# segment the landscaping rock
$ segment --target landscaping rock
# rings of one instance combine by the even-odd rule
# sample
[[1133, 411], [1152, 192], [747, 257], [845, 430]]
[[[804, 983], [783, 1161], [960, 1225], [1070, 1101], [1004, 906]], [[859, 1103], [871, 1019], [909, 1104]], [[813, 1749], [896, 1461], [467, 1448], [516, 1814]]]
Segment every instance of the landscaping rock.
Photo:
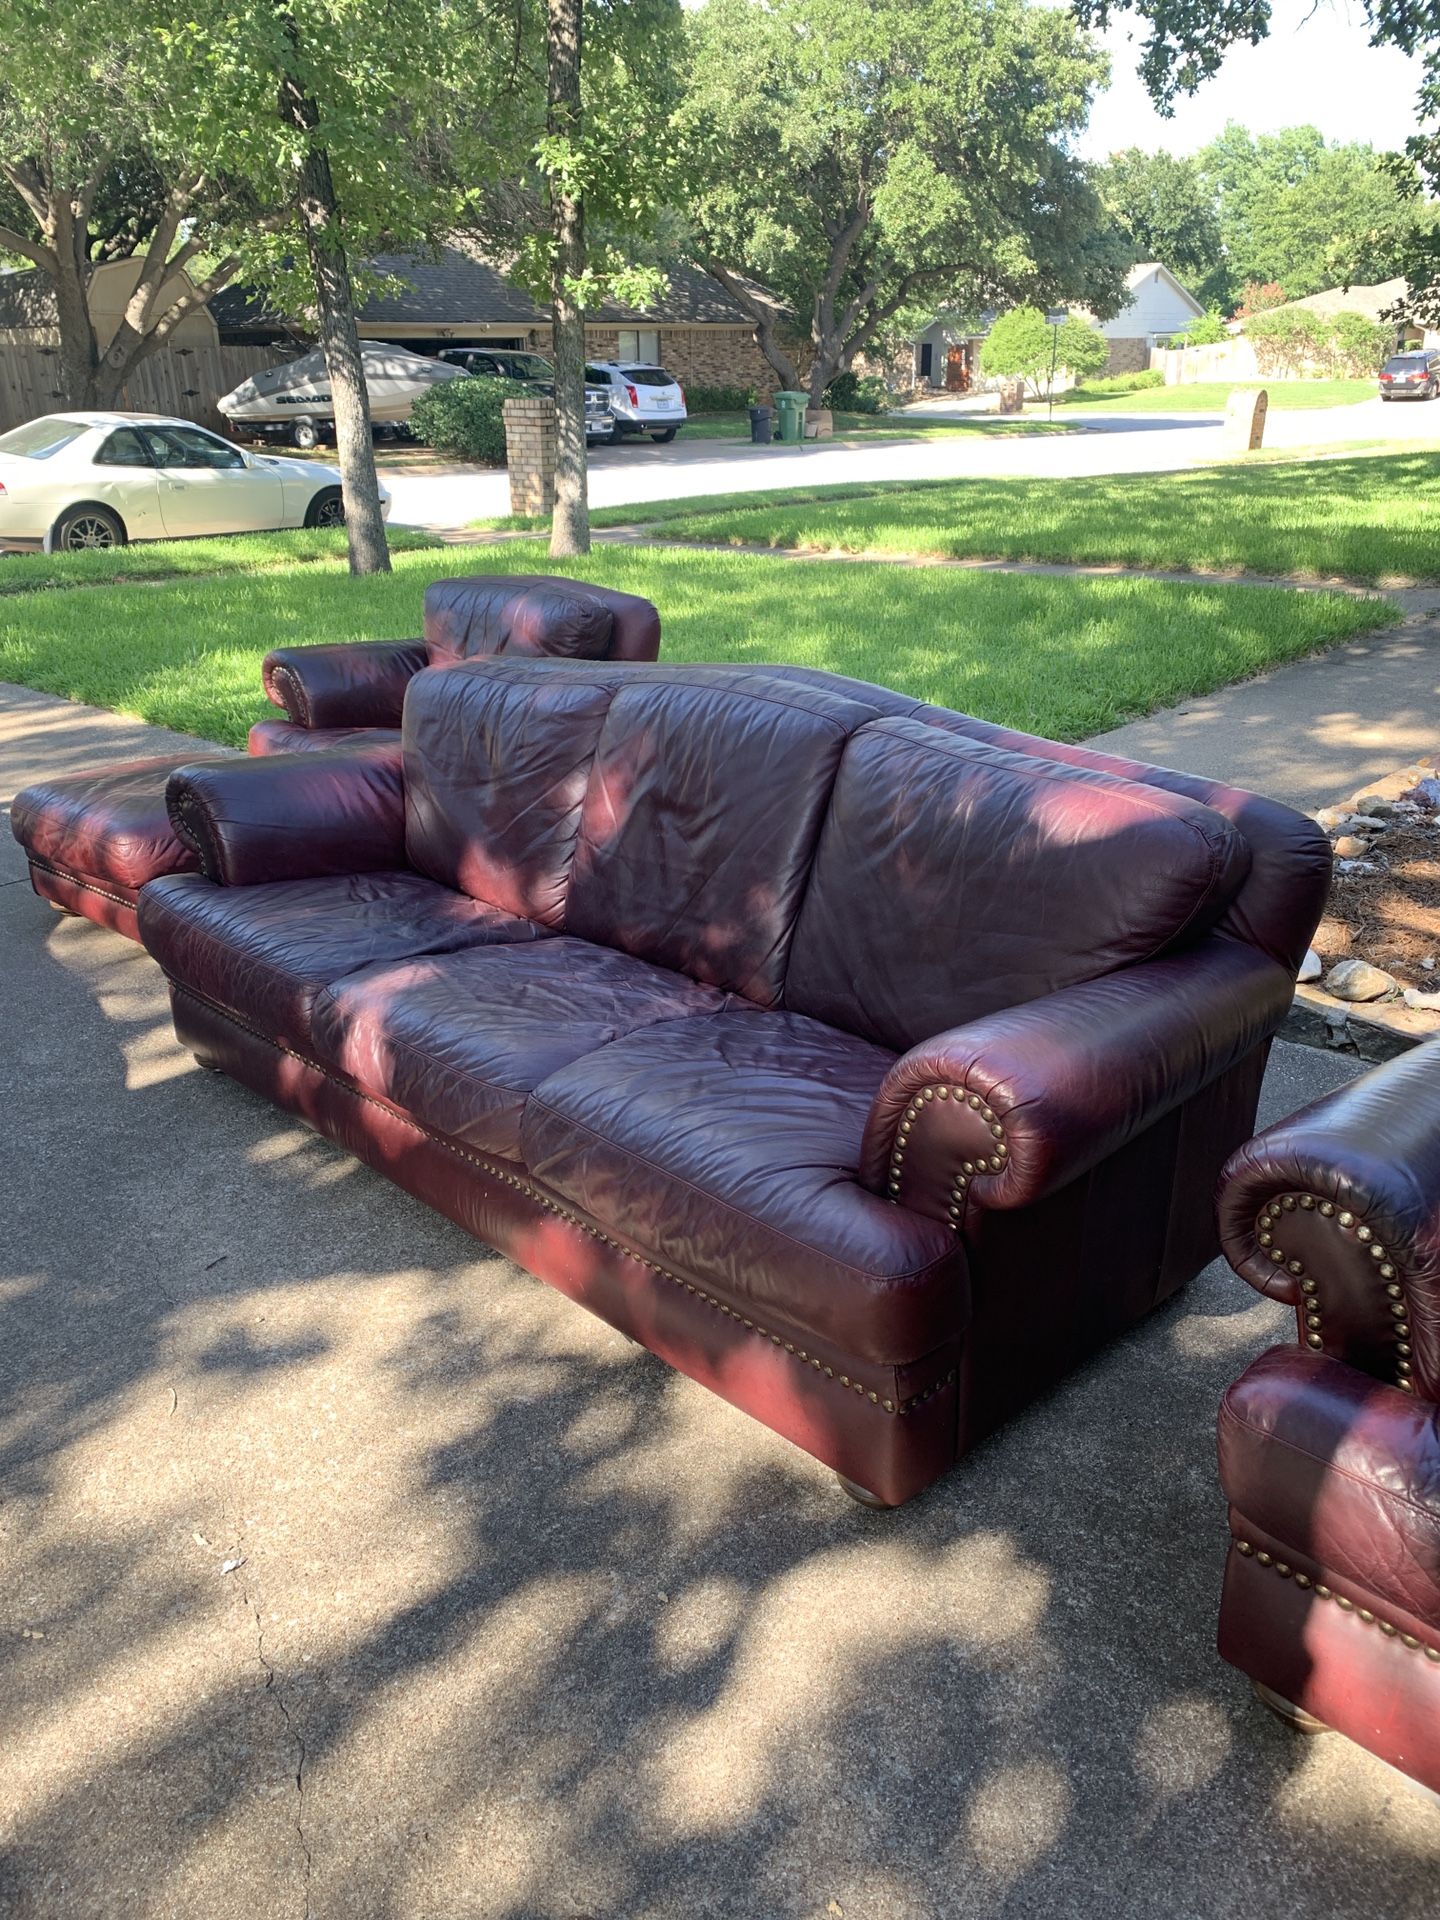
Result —
[[1431, 807], [1440, 807], [1440, 778], [1429, 776], [1417, 782], [1414, 792]]
[[1307, 950], [1297, 974], [1298, 983], [1307, 984], [1319, 979], [1323, 971], [1323, 963], [1315, 950], [1312, 948]]
[[1362, 858], [1369, 852], [1369, 846], [1367, 841], [1354, 834], [1346, 833], [1335, 839], [1333, 843], [1333, 851], [1336, 857], [1341, 860]]
[[1350, 1002], [1366, 1002], [1378, 999], [1394, 990], [1398, 984], [1390, 974], [1362, 960], [1346, 959], [1336, 964], [1326, 977], [1324, 983], [1326, 990], [1338, 999]]
[[1355, 813], [1370, 816], [1382, 816], [1388, 812], [1390, 804], [1377, 794], [1370, 794], [1353, 801]]
[[1393, 810], [1388, 808], [1383, 816], [1364, 812], [1358, 812], [1351, 815], [1347, 823], [1347, 830], [1351, 832], [1382, 833], [1387, 830], [1395, 816]]
[[1440, 1012], [1440, 992], [1424, 992], [1414, 988], [1406, 987], [1403, 991], [1403, 999], [1406, 1006], [1416, 1010]]
[[1350, 809], [1345, 807], [1331, 807], [1320, 810], [1313, 816], [1319, 826], [1327, 833], [1336, 831], [1344, 826], [1349, 817]]

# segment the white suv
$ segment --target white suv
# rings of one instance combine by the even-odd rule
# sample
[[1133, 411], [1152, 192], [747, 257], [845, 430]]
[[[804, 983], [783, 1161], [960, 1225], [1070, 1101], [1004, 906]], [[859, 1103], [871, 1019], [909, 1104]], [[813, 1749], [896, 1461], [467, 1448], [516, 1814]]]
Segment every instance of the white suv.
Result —
[[687, 417], [684, 391], [672, 374], [662, 368], [641, 362], [592, 363], [586, 366], [586, 383], [607, 386], [616, 439], [646, 433], [657, 443], [670, 443]]

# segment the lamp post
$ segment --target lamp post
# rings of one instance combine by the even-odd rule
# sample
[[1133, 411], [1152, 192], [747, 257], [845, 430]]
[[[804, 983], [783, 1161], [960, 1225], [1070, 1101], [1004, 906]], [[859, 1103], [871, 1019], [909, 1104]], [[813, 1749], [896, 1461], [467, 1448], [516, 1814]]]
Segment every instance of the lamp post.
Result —
[[1052, 333], [1052, 344], [1048, 394], [1048, 420], [1053, 423], [1053, 388], [1057, 363], [1058, 343], [1058, 333], [1069, 317], [1068, 309], [1053, 309], [1046, 312], [1045, 320]]

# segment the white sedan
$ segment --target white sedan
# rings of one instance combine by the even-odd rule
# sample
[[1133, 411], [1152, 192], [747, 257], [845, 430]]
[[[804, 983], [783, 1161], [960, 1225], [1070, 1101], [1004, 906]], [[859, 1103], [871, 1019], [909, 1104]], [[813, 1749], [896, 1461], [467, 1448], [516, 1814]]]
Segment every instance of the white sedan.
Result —
[[[115, 547], [129, 542], [277, 529], [344, 525], [340, 470], [322, 463], [246, 452], [192, 422], [148, 414], [80, 411], [41, 416], [0, 435], [0, 550], [41, 548], [49, 552]], [[390, 494], [381, 488], [382, 510], [388, 515]]]

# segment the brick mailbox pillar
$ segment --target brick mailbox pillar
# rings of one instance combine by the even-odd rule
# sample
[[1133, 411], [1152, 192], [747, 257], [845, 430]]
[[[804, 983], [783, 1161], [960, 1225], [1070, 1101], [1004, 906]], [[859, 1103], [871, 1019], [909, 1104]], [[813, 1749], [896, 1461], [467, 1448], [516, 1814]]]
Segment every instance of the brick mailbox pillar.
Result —
[[551, 513], [555, 505], [556, 433], [556, 410], [552, 398], [541, 394], [506, 399], [503, 405], [511, 510], [514, 515], [545, 515]]

